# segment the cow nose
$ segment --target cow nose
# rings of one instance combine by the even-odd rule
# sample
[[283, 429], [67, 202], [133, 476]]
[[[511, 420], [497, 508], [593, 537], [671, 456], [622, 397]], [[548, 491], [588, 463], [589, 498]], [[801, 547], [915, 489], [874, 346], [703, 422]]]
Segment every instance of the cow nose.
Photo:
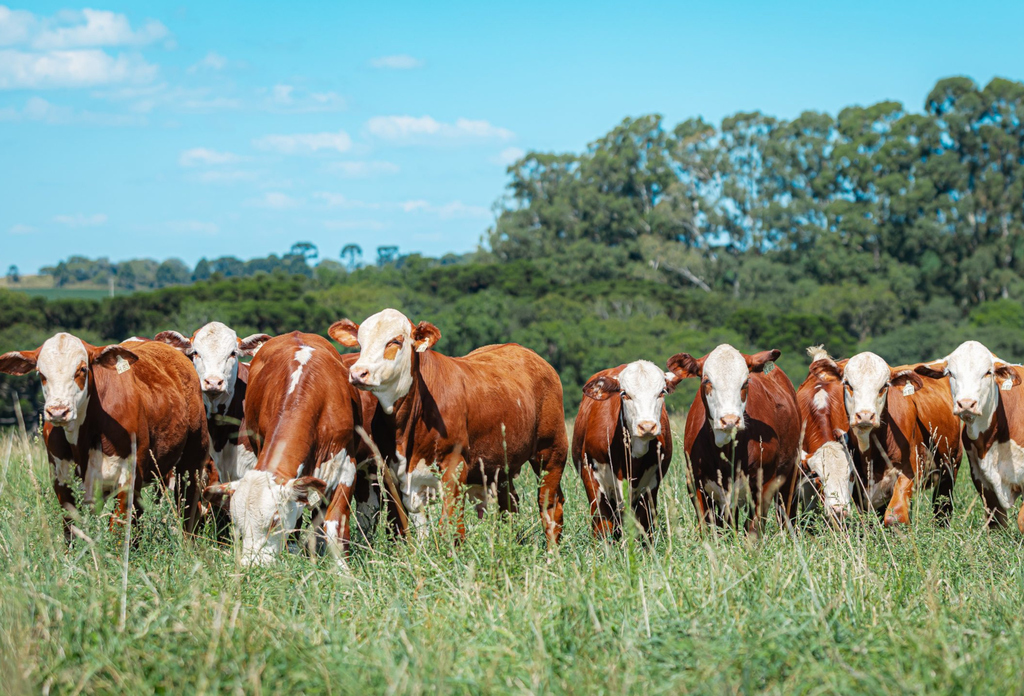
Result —
[[719, 418], [721, 429], [726, 430], [734, 430], [738, 428], [740, 421], [740, 417], [737, 415], [726, 415]]
[[844, 506], [835, 506], [830, 509], [831, 513], [835, 519], [839, 522], [845, 522], [848, 518], [850, 513], [848, 507]]
[[68, 420], [70, 413], [70, 407], [63, 405], [55, 405], [51, 406], [46, 406], [45, 411], [48, 420], [59, 422], [64, 422]]
[[960, 417], [966, 417], [973, 416], [978, 414], [978, 403], [976, 399], [965, 398], [957, 400], [957, 415]]
[[369, 378], [370, 372], [368, 368], [353, 368], [350, 372], [350, 383], [356, 385], [365, 384]]
[[861, 428], [874, 426], [875, 413], [871, 411], [858, 411], [854, 417], [854, 425]]
[[640, 437], [654, 437], [658, 428], [658, 423], [651, 421], [639, 421], [636, 426], [637, 435]]
[[204, 379], [203, 385], [204, 391], [213, 392], [217, 392], [224, 391], [225, 386], [224, 383], [224, 379], [220, 377], [212, 377]]

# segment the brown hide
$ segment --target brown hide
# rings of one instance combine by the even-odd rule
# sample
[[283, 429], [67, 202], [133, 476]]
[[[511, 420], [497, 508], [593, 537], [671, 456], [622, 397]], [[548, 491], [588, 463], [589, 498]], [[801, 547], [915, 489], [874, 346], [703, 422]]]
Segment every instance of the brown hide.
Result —
[[[647, 453], [639, 458], [632, 457], [626, 432], [620, 418], [622, 408], [620, 396], [614, 395], [606, 399], [583, 398], [574, 425], [572, 447], [573, 460], [582, 480], [589, 500], [594, 536], [617, 535], [621, 530], [621, 512], [601, 491], [594, 474], [595, 464], [608, 464], [619, 483], [628, 478], [633, 489], [646, 476], [654, 476], [649, 494], [637, 497], [631, 504], [635, 517], [646, 535], [650, 536], [656, 512], [658, 489], [672, 459], [672, 435], [667, 411], [663, 405], [660, 419], [661, 431], [658, 437], [650, 442]], [[589, 379], [588, 383], [602, 376], [616, 377], [627, 366], [623, 365], [596, 373]]]
[[688, 414], [685, 428], [684, 447], [692, 468], [695, 486], [694, 501], [700, 521], [739, 524], [738, 515], [730, 520], [731, 513], [712, 498], [709, 484], [715, 484], [728, 492], [734, 481], [733, 471], [746, 477], [752, 492], [754, 510], [747, 529], [753, 532], [759, 531], [767, 508], [778, 493], [788, 516], [792, 516], [800, 427], [795, 393], [792, 384], [781, 368], [776, 367], [767, 373], [751, 372], [745, 416], [746, 429], [738, 431], [734, 441], [721, 449], [716, 445], [711, 426], [707, 418], [704, 390], [700, 388]]

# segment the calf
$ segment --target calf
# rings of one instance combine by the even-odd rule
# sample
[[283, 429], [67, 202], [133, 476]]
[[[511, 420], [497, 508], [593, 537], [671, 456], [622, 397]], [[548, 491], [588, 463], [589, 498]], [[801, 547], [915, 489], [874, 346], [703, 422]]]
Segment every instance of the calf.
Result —
[[772, 362], [780, 356], [779, 350], [763, 351], [754, 355], [745, 355], [728, 345], [721, 345], [700, 360], [682, 352], [668, 360], [669, 369], [681, 378], [698, 377], [701, 385], [688, 414], [685, 427], [684, 448], [693, 472], [692, 496], [699, 520], [704, 524], [713, 520], [719, 525], [739, 523], [739, 506], [752, 507], [747, 529], [756, 535], [762, 529], [766, 510], [779, 494], [786, 517], [793, 518], [793, 491], [796, 484], [800, 424], [794, 389], [785, 373]]
[[911, 366], [892, 368], [875, 353], [865, 352], [839, 363], [839, 372], [843, 379], [845, 405], [848, 414], [855, 467], [863, 485], [856, 489], [861, 507], [879, 510], [885, 508], [883, 519], [885, 526], [909, 523], [910, 506], [915, 482], [934, 485], [933, 506], [937, 521], [946, 525], [952, 509], [952, 492], [962, 453], [959, 423], [954, 416], [946, 378], [922, 379]]
[[621, 530], [622, 480], [630, 482], [630, 505], [646, 537], [650, 538], [656, 512], [658, 489], [672, 458], [672, 442], [670, 425], [663, 399], [678, 381], [674, 374], [664, 372], [651, 362], [642, 360], [595, 373], [583, 388], [584, 397], [575, 420], [572, 445], [572, 456], [589, 498], [594, 536], [618, 535]]
[[247, 387], [249, 366], [238, 361], [241, 356], [252, 355], [271, 337], [266, 334], [255, 334], [240, 340], [235, 331], [220, 322], [211, 322], [200, 328], [189, 339], [176, 331], [163, 331], [154, 338], [176, 348], [192, 361], [199, 378], [210, 437], [210, 453], [222, 483], [238, 479], [255, 466], [256, 458], [244, 424], [244, 402]]
[[15, 351], [0, 356], [0, 372], [19, 375], [35, 370], [40, 374], [45, 402], [43, 435], [54, 476], [53, 488], [60, 504], [66, 510], [65, 533], [69, 541], [75, 505], [73, 486], [76, 478], [84, 490], [84, 502], [92, 505], [97, 489], [104, 498], [117, 489], [118, 516], [128, 514], [129, 482], [134, 480], [134, 512], [140, 512], [140, 487], [158, 480], [174, 489], [184, 514], [186, 531], [192, 532], [199, 514], [198, 495], [208, 460], [208, 436], [196, 373], [181, 353], [162, 343], [132, 341], [98, 348], [68, 333], [58, 333], [33, 351]]
[[294, 332], [268, 340], [251, 362], [245, 406], [246, 421], [258, 463], [238, 480], [207, 487], [206, 498], [227, 506], [242, 543], [242, 564], [263, 565], [272, 561], [283, 549], [288, 535], [294, 530], [303, 507], [317, 507], [322, 495], [331, 497], [323, 526], [329, 546], [343, 565], [350, 536], [351, 500], [356, 478], [356, 466], [352, 456], [358, 448], [355, 427], [361, 424], [360, 395], [349, 385], [347, 369], [335, 348], [321, 336]]
[[801, 423], [800, 456], [802, 469], [808, 480], [800, 495], [811, 501], [821, 499], [830, 519], [841, 521], [848, 516], [852, 499], [853, 461], [846, 442], [846, 435], [849, 425], [844, 403], [844, 394], [839, 365], [827, 353], [822, 346], [807, 348], [811, 361], [807, 377], [797, 390], [796, 397]]
[[[424, 321], [416, 325], [395, 309], [386, 309], [369, 318], [360, 326], [345, 318], [330, 327], [330, 336], [343, 345], [362, 348], [359, 359], [353, 364], [348, 378], [356, 387], [373, 392], [379, 403], [373, 425], [374, 439], [388, 455], [388, 462], [400, 481], [404, 505], [412, 521], [422, 529], [425, 523], [424, 502], [442, 486], [444, 490], [443, 521], [454, 520], [458, 537], [465, 536], [462, 511], [465, 491], [485, 502], [492, 485], [496, 490], [500, 509], [514, 511], [519, 505], [512, 481], [527, 460], [541, 479], [538, 496], [542, 525], [550, 543], [558, 543], [562, 529], [563, 494], [560, 483], [568, 450], [560, 379], [551, 366], [532, 351], [515, 344], [485, 346], [457, 359], [429, 350], [442, 335], [438, 328]], [[440, 481], [430, 469], [435, 464], [440, 466]]]
[[[1013, 508], [1024, 487], [1024, 391], [1018, 388], [1024, 378], [1024, 367], [1001, 360], [978, 341], [966, 341], [944, 359], [916, 366], [916, 373], [932, 377], [945, 377], [949, 387], [951, 411], [964, 423], [962, 439], [970, 464], [972, 480], [984, 503], [990, 527], [1006, 526], [1007, 515]], [[1024, 534], [1024, 507], [1017, 517], [1018, 529]]]

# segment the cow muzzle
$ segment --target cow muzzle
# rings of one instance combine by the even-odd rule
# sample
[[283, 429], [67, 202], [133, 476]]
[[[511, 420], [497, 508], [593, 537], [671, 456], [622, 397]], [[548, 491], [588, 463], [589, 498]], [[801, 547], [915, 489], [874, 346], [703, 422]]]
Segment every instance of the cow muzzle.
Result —
[[851, 426], [862, 431], [873, 429], [879, 425], [876, 413], [869, 411], [858, 411], [851, 420]]
[[742, 421], [741, 417], [737, 415], [726, 415], [719, 418], [718, 429], [727, 432], [731, 433], [741, 429]]
[[209, 396], [217, 396], [226, 392], [226, 382], [224, 378], [220, 377], [208, 377], [203, 380], [202, 389], [205, 394]]
[[655, 438], [659, 434], [660, 428], [658, 423], [654, 421], [639, 421], [635, 427], [635, 437], [646, 440]]
[[367, 389], [378, 386], [371, 378], [371, 373], [369, 369], [364, 367], [354, 367], [349, 370], [349, 378], [350, 384], [359, 388]]
[[964, 398], [957, 400], [954, 414], [962, 420], [966, 422], [970, 422], [981, 415], [977, 400]]
[[46, 405], [44, 412], [45, 420], [58, 427], [62, 427], [66, 425], [73, 419], [73, 415], [71, 407], [63, 404]]

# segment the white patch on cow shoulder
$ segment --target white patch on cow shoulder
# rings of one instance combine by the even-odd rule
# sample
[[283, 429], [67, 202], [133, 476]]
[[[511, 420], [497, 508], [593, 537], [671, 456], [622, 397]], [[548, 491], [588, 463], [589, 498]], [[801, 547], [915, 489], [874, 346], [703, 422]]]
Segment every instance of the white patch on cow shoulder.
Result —
[[348, 487], [355, 481], [356, 465], [348, 454], [346, 449], [342, 449], [339, 453], [320, 463], [314, 468], [313, 476], [324, 481], [328, 492], [333, 491], [340, 483]]
[[600, 493], [611, 505], [613, 509], [618, 509], [622, 502], [622, 492], [620, 483], [611, 465], [605, 462], [595, 462], [591, 461], [589, 463], [594, 473], [594, 477], [599, 487]]
[[[976, 477], [981, 479], [996, 495], [1000, 505], [1005, 510], [1014, 506], [1024, 484], [1024, 449], [1011, 439], [1006, 442], [997, 443], [990, 448], [984, 457], [977, 460]], [[973, 466], [975, 458], [971, 457]]]
[[214, 451], [211, 444], [210, 454], [214, 461], [220, 481], [225, 483], [242, 478], [247, 472], [255, 468], [257, 461], [256, 455], [245, 447], [236, 445], [228, 442], [221, 451]]
[[421, 459], [408, 472], [406, 458], [400, 455], [399, 460], [392, 465], [396, 475], [401, 484], [402, 499], [411, 524], [422, 538], [428, 531], [425, 507], [428, 502], [440, 494], [440, 480], [430, 468], [425, 459]]
[[630, 494], [631, 504], [635, 505], [639, 501], [641, 497], [649, 492], [659, 483], [660, 479], [659, 471], [657, 467], [649, 467], [641, 477], [636, 486], [632, 488]]
[[294, 358], [298, 365], [292, 373], [288, 387], [287, 394], [293, 393], [297, 386], [302, 376], [304, 366], [307, 364], [315, 349], [307, 345], [302, 347], [297, 349]]
[[94, 500], [94, 492], [98, 486], [104, 495], [128, 483], [134, 463], [132, 459], [106, 455], [100, 450], [90, 450], [85, 475], [85, 502], [91, 504]]

